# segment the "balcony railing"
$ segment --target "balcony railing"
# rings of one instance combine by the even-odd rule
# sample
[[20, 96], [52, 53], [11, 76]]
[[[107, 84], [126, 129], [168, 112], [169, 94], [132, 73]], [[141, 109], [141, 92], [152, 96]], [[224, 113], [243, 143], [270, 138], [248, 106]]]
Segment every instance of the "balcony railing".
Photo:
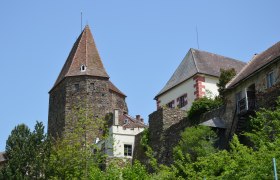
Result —
[[237, 104], [238, 112], [239, 114], [242, 113], [249, 111], [251, 111], [255, 110], [256, 104], [256, 102], [254, 98], [251, 98], [247, 97], [249, 98], [244, 98], [238, 101]]

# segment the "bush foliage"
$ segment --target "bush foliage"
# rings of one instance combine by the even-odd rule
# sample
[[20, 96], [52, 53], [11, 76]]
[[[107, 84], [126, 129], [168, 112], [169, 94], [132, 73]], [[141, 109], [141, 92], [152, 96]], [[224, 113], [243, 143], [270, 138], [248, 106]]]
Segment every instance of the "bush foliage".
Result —
[[206, 112], [219, 107], [223, 104], [222, 103], [221, 99], [217, 98], [211, 99], [213, 98], [204, 97], [199, 99], [195, 101], [194, 101], [189, 111], [188, 110], [188, 115], [189, 119], [193, 120], [194, 121], [198, 120], [200, 117], [200, 115]]
[[[168, 179], [172, 180], [179, 179], [273, 179], [273, 173], [272, 158], [276, 158], [277, 162], [277, 167], [280, 167], [280, 102], [278, 99], [278, 106], [273, 110], [263, 109], [256, 113], [256, 116], [250, 120], [251, 127], [250, 131], [244, 134], [254, 143], [251, 148], [240, 143], [238, 137], [235, 135], [230, 143], [229, 150], [218, 150], [213, 146], [217, 137], [215, 133], [211, 128], [200, 126], [186, 128], [181, 135], [181, 139], [173, 151], [174, 157], [174, 163], [169, 167], [158, 164], [156, 160], [153, 156], [153, 151], [149, 144], [149, 132], [146, 130], [141, 142], [154, 169], [154, 173], [149, 173], [145, 166], [136, 161], [134, 165], [128, 163], [123, 167], [119, 167], [117, 163], [111, 163], [105, 171], [99, 168], [100, 159], [96, 156], [92, 155], [92, 147], [87, 139], [80, 139], [76, 141], [80, 134], [82, 134], [87, 137], [86, 133], [91, 129], [84, 128], [73, 130], [68, 133], [65, 140], [60, 140], [54, 143], [50, 143], [44, 131], [44, 127], [42, 123], [37, 123], [33, 132], [25, 125], [19, 125], [12, 131], [7, 141], [6, 151], [9, 159], [8, 163], [1, 169], [0, 175], [0, 179], [99, 179], [103, 180], [120, 179], [136, 180]], [[77, 123], [87, 124], [87, 119], [81, 118]]]

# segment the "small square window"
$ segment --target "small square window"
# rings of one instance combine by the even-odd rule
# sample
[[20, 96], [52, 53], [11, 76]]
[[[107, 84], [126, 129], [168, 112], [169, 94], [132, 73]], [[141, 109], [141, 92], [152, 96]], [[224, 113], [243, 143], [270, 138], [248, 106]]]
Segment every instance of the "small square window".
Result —
[[169, 108], [173, 108], [174, 107], [173, 104], [174, 106], [174, 101], [172, 101], [168, 103], [167, 106]]
[[124, 156], [132, 156], [132, 145], [126, 144], [124, 144]]

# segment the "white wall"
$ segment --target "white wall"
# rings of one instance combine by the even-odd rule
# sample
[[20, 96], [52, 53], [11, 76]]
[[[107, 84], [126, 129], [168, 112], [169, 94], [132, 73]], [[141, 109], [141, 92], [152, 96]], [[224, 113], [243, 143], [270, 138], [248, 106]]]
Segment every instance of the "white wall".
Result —
[[[111, 126], [109, 130], [109, 136], [107, 140], [106, 141], [106, 146], [105, 144], [106, 150], [105, 152], [108, 156], [113, 157], [119, 157], [132, 158], [132, 156], [124, 156], [124, 144], [127, 144], [132, 145], [132, 154], [133, 152], [134, 146], [135, 136], [144, 130], [144, 128], [129, 128], [125, 129], [121, 126]], [[99, 148], [101, 148], [101, 144], [105, 142], [104, 141], [98, 143]]]
[[219, 95], [218, 88], [216, 84], [219, 82], [219, 78], [210, 76], [205, 76], [205, 83], [204, 81], [206, 96], [207, 94], [208, 96], [207, 91], [211, 92], [211, 95], [214, 97]]
[[186, 93], [187, 93], [187, 98], [188, 102], [187, 106], [186, 106], [181, 109], [188, 109], [190, 108], [190, 104], [193, 102], [196, 97], [194, 94], [195, 89], [194, 86], [195, 82], [191, 77], [190, 79], [175, 87], [170, 90], [162, 95], [158, 97], [159, 102], [160, 101], [159, 105], [162, 106], [160, 107], [165, 106], [165, 105], [173, 100], [175, 101], [175, 106], [176, 108], [178, 104], [177, 102], [177, 98], [180, 97]]
[[[178, 104], [177, 102], [177, 98], [187, 93], [187, 96], [188, 104], [184, 107], [180, 109], [186, 110], [190, 109], [190, 108], [192, 104], [196, 98], [196, 95], [193, 93], [197, 90], [196, 89], [193, 85], [197, 83], [193, 80], [193, 77], [192, 77], [190, 78], [184, 82], [168, 91], [162, 95], [158, 97], [159, 102], [160, 101], [159, 105], [160, 107], [164, 106], [173, 100], [175, 101], [175, 106], [176, 108]], [[218, 89], [216, 85], [217, 81], [218, 83], [218, 79], [219, 78], [210, 76], [204, 75], [199, 75], [205, 77], [205, 82], [201, 82], [203, 83], [201, 84], [205, 86], [205, 89], [202, 91], [208, 90], [212, 93], [213, 97], [218, 95]]]

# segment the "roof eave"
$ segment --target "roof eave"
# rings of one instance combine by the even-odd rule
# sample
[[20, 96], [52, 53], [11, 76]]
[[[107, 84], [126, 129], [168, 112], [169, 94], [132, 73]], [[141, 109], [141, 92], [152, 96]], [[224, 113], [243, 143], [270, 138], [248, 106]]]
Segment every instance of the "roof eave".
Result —
[[249, 78], [253, 76], [257, 73], [261, 71], [267, 67], [274, 63], [278, 60], [280, 60], [280, 56], [276, 57], [276, 58], [265, 65], [254, 71], [252, 73], [245, 77], [240, 80], [234, 84], [229, 86], [229, 87], [226, 88], [228, 89], [232, 89], [238, 86], [240, 83], [245, 81]]
[[154, 100], [157, 100], [158, 97], [166, 93], [171, 90], [171, 89], [176, 87], [180, 85], [186, 81], [192, 78], [198, 74], [210, 76], [215, 77], [219, 77], [217, 76], [216, 76], [204, 73], [198, 72], [196, 73], [192, 76], [175, 85], [176, 86], [173, 86], [163, 92], [159, 94], [154, 97]]
[[59, 82], [54, 85], [48, 93], [52, 93], [50, 92], [54, 90], [52, 89], [54, 89], [66, 79], [66, 78], [71, 77], [77, 77], [82, 76], [95, 77], [107, 79], [110, 79], [110, 77], [98, 76], [93, 76], [85, 74], [83, 75], [78, 75], [68, 76], [64, 76]]

